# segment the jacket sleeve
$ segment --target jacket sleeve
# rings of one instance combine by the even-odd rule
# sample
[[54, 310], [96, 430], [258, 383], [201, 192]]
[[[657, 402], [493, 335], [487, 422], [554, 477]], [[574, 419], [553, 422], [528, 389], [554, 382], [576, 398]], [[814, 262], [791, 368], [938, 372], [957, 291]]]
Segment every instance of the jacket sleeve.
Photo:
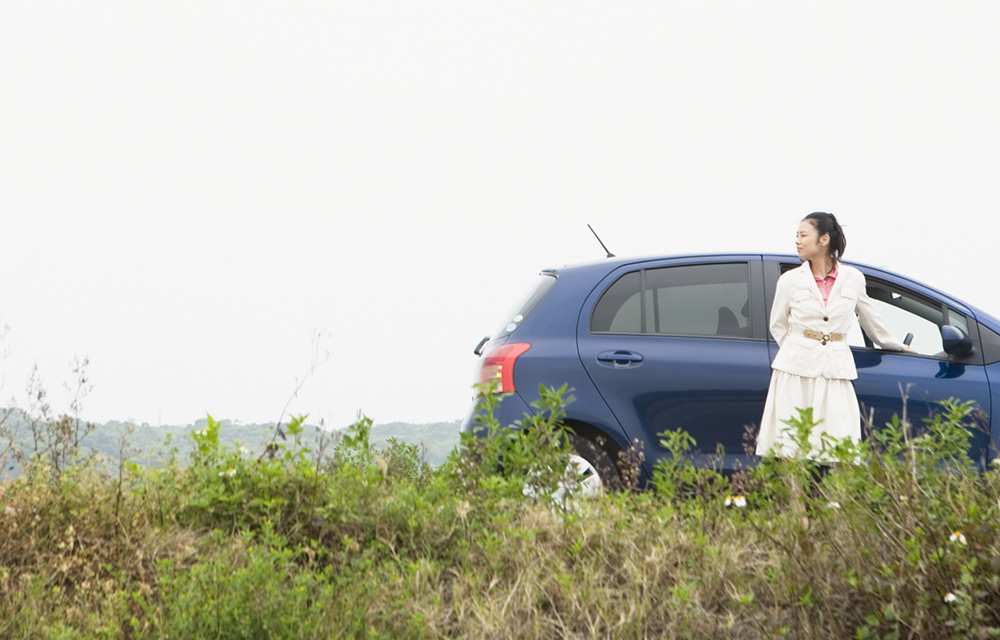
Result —
[[770, 331], [779, 347], [781, 347], [789, 330], [789, 315], [790, 291], [789, 280], [786, 278], [779, 278], [776, 288], [775, 297], [772, 305], [770, 317]]
[[872, 299], [867, 295], [864, 275], [860, 273], [861, 281], [860, 293], [856, 309], [861, 327], [869, 338], [884, 349], [894, 351], [904, 351], [905, 345], [893, 335], [885, 325]]

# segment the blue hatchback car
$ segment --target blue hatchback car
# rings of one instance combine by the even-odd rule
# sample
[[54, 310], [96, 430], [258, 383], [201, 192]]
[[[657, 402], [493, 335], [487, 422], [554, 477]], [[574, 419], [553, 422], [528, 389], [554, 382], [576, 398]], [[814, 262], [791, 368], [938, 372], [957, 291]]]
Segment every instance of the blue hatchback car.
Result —
[[[683, 428], [697, 441], [695, 456], [714, 459], [721, 446], [725, 470], [754, 465], [757, 457], [747, 453], [761, 419], [777, 345], [768, 330], [768, 316], [779, 275], [802, 264], [794, 255], [685, 255], [647, 259], [610, 259], [597, 263], [542, 271], [533, 287], [493, 334], [475, 348], [480, 360], [480, 382], [497, 379], [506, 396], [495, 414], [502, 424], [512, 424], [532, 411], [541, 385], [557, 387], [567, 383], [577, 399], [566, 407], [566, 422], [577, 436], [573, 439], [579, 459], [607, 487], [621, 486], [617, 454], [638, 438], [644, 450], [643, 484], [663, 453], [657, 433]], [[903, 410], [904, 396], [910, 421], [919, 426], [947, 398], [973, 401], [977, 407], [969, 454], [983, 467], [996, 455], [1000, 426], [992, 421], [993, 402], [1000, 402], [1000, 320], [933, 288], [885, 270], [850, 262], [865, 274], [868, 292], [887, 326], [918, 353], [914, 354], [879, 350], [857, 325], [848, 334], [859, 376], [854, 385], [865, 416], [881, 426]], [[463, 424], [463, 431], [475, 431], [476, 401]]]

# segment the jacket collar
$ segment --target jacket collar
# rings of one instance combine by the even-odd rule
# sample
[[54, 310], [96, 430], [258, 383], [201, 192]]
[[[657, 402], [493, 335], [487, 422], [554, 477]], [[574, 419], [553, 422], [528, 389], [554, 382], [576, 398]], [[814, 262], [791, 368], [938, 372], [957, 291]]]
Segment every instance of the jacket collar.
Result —
[[[815, 278], [812, 273], [809, 261], [805, 260], [800, 267], [797, 268], [803, 281], [803, 286], [805, 286], [813, 292], [815, 296], [821, 303], [828, 304], [824, 303], [822, 295]], [[828, 300], [837, 295], [842, 285], [844, 279], [842, 276], [842, 265], [838, 263], [835, 268], [835, 272], [837, 276], [829, 295]]]

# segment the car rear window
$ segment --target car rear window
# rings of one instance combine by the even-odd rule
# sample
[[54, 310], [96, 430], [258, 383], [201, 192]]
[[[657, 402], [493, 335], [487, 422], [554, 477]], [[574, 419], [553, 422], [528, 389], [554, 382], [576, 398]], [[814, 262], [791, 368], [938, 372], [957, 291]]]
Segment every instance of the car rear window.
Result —
[[501, 339], [511, 334], [529, 315], [548, 292], [557, 280], [556, 274], [552, 272], [544, 272], [539, 275], [531, 286], [509, 313], [505, 315], [503, 320], [495, 332], [491, 335], [491, 340]]
[[599, 333], [740, 337], [750, 337], [748, 267], [746, 263], [715, 263], [667, 267], [629, 272], [621, 277], [605, 291], [595, 307], [591, 319], [591, 332]]

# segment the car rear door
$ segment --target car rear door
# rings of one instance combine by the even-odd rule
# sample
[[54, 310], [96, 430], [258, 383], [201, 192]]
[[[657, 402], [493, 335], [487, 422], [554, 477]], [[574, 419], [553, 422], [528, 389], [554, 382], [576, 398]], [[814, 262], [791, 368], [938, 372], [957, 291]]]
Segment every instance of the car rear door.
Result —
[[582, 309], [578, 327], [578, 349], [585, 369], [629, 438], [643, 441], [648, 472], [662, 452], [658, 434], [667, 430], [683, 429], [695, 437], [698, 452], [713, 455], [720, 446], [724, 451], [726, 468], [745, 460], [746, 432], [755, 435], [763, 409], [770, 373], [764, 316], [762, 263], [759, 255], [657, 261], [624, 266], [611, 273], [592, 293]]

